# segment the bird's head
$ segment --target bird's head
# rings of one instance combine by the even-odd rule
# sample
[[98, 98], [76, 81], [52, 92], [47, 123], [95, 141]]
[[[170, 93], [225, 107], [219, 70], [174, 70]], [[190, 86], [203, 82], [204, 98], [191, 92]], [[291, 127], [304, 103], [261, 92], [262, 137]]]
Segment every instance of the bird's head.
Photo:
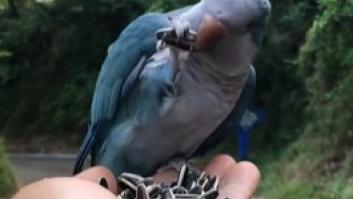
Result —
[[[177, 21], [180, 26], [174, 24], [174, 27], [162, 29], [157, 33], [157, 38], [170, 45], [186, 50], [204, 50], [214, 46], [223, 38], [228, 35], [247, 36], [247, 33], [251, 35], [252, 39], [256, 45], [260, 44], [261, 40], [271, 8], [270, 0], [201, 0], [199, 3], [189, 7], [183, 12], [179, 13], [179, 15], [173, 14], [168, 15], [172, 20], [170, 21]], [[175, 34], [176, 29], [180, 29], [185, 30], [185, 34], [183, 38], [178, 38], [176, 32]], [[188, 23], [188, 27], [184, 25]]]
[[179, 38], [170, 33], [170, 37], [166, 36], [162, 31], [159, 37], [168, 44], [177, 48], [186, 50], [190, 49], [200, 52], [191, 54], [196, 57], [205, 62], [210, 63], [223, 73], [228, 74], [233, 76], [246, 73], [252, 63], [262, 39], [271, 9], [271, 5], [269, 0], [201, 0], [200, 2], [179, 15], [172, 17], [172, 21], [176, 19], [182, 21], [182, 24], [189, 24], [186, 34], [185, 38]]
[[203, 49], [212, 46], [227, 35], [235, 35], [239, 37], [248, 35], [250, 34], [253, 42], [257, 45], [259, 45], [270, 13], [271, 7], [269, 0], [203, 0], [197, 5], [201, 11], [201, 20], [197, 29], [198, 35], [197, 42], [198, 48]]

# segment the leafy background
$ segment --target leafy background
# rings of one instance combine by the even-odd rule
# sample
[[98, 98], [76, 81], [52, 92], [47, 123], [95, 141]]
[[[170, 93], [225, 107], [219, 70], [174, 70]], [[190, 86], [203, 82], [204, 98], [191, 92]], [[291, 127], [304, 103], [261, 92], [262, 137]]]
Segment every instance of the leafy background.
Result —
[[8, 161], [5, 153], [5, 149], [4, 149], [2, 140], [0, 138], [0, 198], [3, 197], [10, 197], [10, 195], [14, 193], [16, 189], [16, 184], [15, 179], [13, 175], [10, 167], [10, 163]]
[[[267, 111], [267, 122], [252, 134], [251, 159], [261, 168], [262, 178], [258, 194], [266, 198], [353, 198], [353, 156], [351, 152], [353, 145], [353, 25], [353, 0], [272, 0], [272, 14], [266, 37], [260, 53], [255, 62], [258, 77], [256, 103]], [[90, 103], [96, 78], [108, 46], [129, 22], [146, 11], [165, 11], [195, 2], [194, 0], [43, 0], [0, 0], [0, 136], [5, 138], [11, 151], [43, 152], [54, 151], [75, 151], [87, 127]]]

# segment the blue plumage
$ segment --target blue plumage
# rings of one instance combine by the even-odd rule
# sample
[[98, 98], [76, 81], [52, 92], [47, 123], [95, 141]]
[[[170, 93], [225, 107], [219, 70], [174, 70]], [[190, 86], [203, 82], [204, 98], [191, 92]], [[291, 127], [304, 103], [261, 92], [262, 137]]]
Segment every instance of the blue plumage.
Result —
[[[97, 133], [100, 137], [104, 137], [105, 131], [110, 128], [118, 110], [120, 102], [124, 96], [121, 95], [123, 90], [125, 81], [131, 74], [135, 67], [142, 58], [151, 56], [156, 50], [156, 42], [157, 40], [155, 34], [157, 30], [170, 26], [168, 18], [165, 15], [156, 13], [151, 13], [140, 17], [130, 24], [121, 34], [117, 40], [111, 46], [106, 59], [103, 64], [101, 71], [98, 78], [91, 108], [91, 125], [79, 151], [74, 170], [74, 173], [81, 171], [85, 160], [88, 154], [91, 150], [97, 139]], [[129, 88], [125, 88], [127, 91]]]
[[[266, 0], [203, 0], [198, 4], [166, 14], [147, 14], [133, 21], [110, 47], [98, 78], [91, 108], [91, 125], [80, 149], [74, 171], [76, 173], [81, 171], [85, 160], [91, 150], [92, 156], [92, 164], [107, 166], [116, 176], [123, 172], [131, 172], [143, 175], [150, 175], [159, 167], [174, 159], [188, 159], [206, 152], [226, 137], [227, 134], [234, 130], [250, 101], [254, 92], [255, 72], [251, 65], [259, 44], [259, 40], [254, 39], [254, 35], [261, 35], [264, 27], [261, 18], [265, 21], [270, 8]], [[171, 44], [160, 42], [157, 48], [156, 32], [162, 29], [174, 33]], [[194, 46], [197, 51], [191, 52], [183, 50], [191, 41], [183, 42], [191, 28], [198, 34]]]

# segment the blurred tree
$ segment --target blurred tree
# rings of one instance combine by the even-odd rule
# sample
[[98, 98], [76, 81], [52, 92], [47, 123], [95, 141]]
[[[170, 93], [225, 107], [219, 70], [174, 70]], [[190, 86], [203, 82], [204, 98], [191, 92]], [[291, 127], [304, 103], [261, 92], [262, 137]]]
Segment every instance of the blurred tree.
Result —
[[298, 56], [300, 48], [305, 43], [305, 36], [307, 31], [312, 25], [314, 18], [318, 11], [317, 0], [286, 1], [272, 0], [272, 14], [266, 36], [265, 35], [263, 46], [255, 63], [257, 71], [257, 79], [256, 104], [261, 107], [265, 108], [268, 113], [265, 125], [252, 137], [257, 141], [254, 145], [262, 154], [265, 148], [276, 151], [281, 151], [280, 148], [295, 140], [302, 131], [302, 128], [305, 124], [305, 107], [307, 103], [306, 91], [303, 77], [298, 72], [298, 66], [295, 62]]
[[284, 198], [277, 195], [288, 196], [295, 198], [353, 198], [352, 180], [353, 162], [352, 148], [353, 138], [353, 64], [353, 31], [352, 27], [353, 17], [353, 2], [348, 0], [337, 1], [327, 0], [318, 0], [318, 7], [319, 11], [316, 16], [314, 22], [307, 33], [305, 43], [302, 47], [296, 63], [299, 72], [299, 76], [303, 78], [308, 102], [305, 108], [305, 115], [306, 121], [303, 129], [304, 133], [285, 151], [278, 162], [264, 171], [264, 179], [270, 179], [269, 181], [265, 180], [263, 190], [272, 194], [266, 195], [270, 198]]
[[3, 122], [0, 125], [1, 132], [5, 133], [7, 137], [26, 138], [26, 136], [35, 134], [58, 135], [75, 132], [81, 132], [73, 135], [73, 140], [84, 132], [89, 111], [89, 107], [96, 76], [109, 44], [114, 41], [121, 30], [135, 17], [143, 13], [146, 8], [142, 1], [125, 0], [121, 1], [85, 0], [58, 0], [46, 3], [34, 1], [26, 1], [18, 7], [21, 18], [0, 18], [0, 102], [1, 108], [0, 117]]
[[5, 154], [5, 150], [3, 144], [3, 143], [0, 138], [0, 198], [5, 197], [5, 198], [9, 198], [15, 191], [16, 187], [15, 179], [13, 175], [12, 174], [9, 163]]
[[338, 2], [326, 0], [320, 0], [321, 7], [324, 11], [315, 21], [307, 36], [307, 42], [302, 48], [299, 61], [301, 69], [301, 74], [305, 77], [305, 81], [310, 97], [308, 111], [311, 121], [310, 126], [312, 127], [322, 135], [328, 136], [331, 144], [337, 145], [337, 147], [350, 147], [353, 137], [353, 105], [352, 101], [353, 97], [353, 39], [351, 36], [353, 32], [352, 24], [353, 20], [353, 2], [344, 0]]
[[8, 16], [11, 17], [18, 17], [19, 15], [15, 1], [16, 0], [10, 0], [6, 1], [8, 2]]

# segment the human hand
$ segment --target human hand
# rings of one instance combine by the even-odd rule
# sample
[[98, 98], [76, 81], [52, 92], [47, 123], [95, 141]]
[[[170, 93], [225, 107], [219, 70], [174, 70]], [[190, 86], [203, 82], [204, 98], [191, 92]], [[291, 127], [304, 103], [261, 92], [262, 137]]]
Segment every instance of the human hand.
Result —
[[219, 198], [242, 199], [246, 199], [251, 198], [255, 191], [260, 180], [260, 173], [257, 167], [253, 164], [249, 162], [242, 162], [236, 163], [234, 159], [229, 156], [224, 155], [220, 155], [213, 159], [210, 163], [205, 169], [210, 175], [215, 175], [220, 177]]
[[[217, 176], [220, 178], [219, 197], [217, 198], [223, 199], [227, 198], [232, 199], [249, 199], [254, 193], [259, 182], [260, 178], [260, 173], [257, 167], [253, 164], [249, 162], [242, 162], [236, 163], [234, 159], [227, 155], [219, 155], [212, 160], [204, 169], [209, 175], [213, 176]], [[174, 180], [176, 173], [173, 171], [165, 171], [155, 175], [155, 180], [159, 182], [170, 182]]]
[[116, 199], [117, 187], [117, 183], [113, 174], [109, 170], [105, 168], [100, 166], [96, 166], [86, 170], [79, 174], [73, 177], [60, 177], [45, 179], [33, 183], [21, 189], [12, 199]]
[[[99, 199], [116, 199], [117, 189], [117, 183], [112, 173], [106, 168], [97, 166], [89, 169], [73, 177], [66, 177], [46, 179], [33, 183], [21, 189], [12, 199]], [[220, 193], [219, 198], [244, 199], [248, 199], [253, 195], [260, 178], [260, 174], [257, 168], [251, 163], [246, 162], [236, 163], [230, 156], [220, 155], [215, 158], [207, 165], [205, 169], [208, 174], [220, 177]], [[176, 172], [169, 171], [171, 172], [163, 172], [155, 175], [155, 180], [161, 182], [171, 181], [175, 179]]]

